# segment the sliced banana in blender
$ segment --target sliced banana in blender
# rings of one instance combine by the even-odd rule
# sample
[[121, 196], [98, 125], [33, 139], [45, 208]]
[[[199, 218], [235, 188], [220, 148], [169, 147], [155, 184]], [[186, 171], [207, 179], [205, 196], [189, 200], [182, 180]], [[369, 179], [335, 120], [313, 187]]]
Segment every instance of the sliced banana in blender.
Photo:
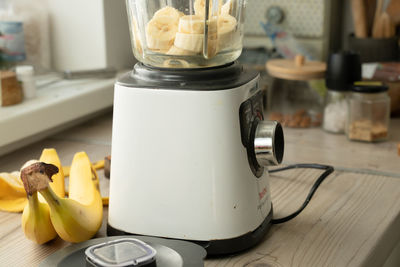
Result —
[[202, 17], [198, 15], [188, 15], [180, 17], [178, 27], [178, 32], [183, 33], [195, 33], [200, 34], [204, 33], [204, 17]]
[[198, 53], [202, 51], [203, 47], [204, 34], [192, 33], [183, 33], [177, 32], [175, 38], [174, 45], [179, 48], [193, 52]]
[[221, 8], [220, 15], [229, 15], [232, 9], [232, 0], [228, 0], [225, 4], [223, 4]]
[[183, 13], [172, 7], [168, 6], [167, 6], [165, 7], [164, 7], [155, 12], [153, 18], [155, 18], [161, 16], [168, 16], [171, 18], [172, 22], [178, 23], [180, 17], [184, 15]]
[[218, 51], [231, 47], [235, 46], [239, 40], [239, 35], [236, 29], [237, 23], [237, 19], [230, 15], [221, 15], [218, 19]]
[[169, 55], [185, 56], [189, 56], [196, 55], [197, 53], [183, 49], [180, 48], [173, 45], [167, 52], [166, 54]]
[[156, 17], [153, 17], [148, 23], [146, 27], [146, 35], [147, 45], [150, 49], [154, 50], [163, 51], [168, 51], [173, 44], [178, 27], [176, 23], [168, 16], [160, 16]]
[[178, 29], [179, 18], [184, 14], [180, 12], [176, 9], [168, 6], [161, 9], [156, 12], [151, 20], [147, 23], [146, 28], [146, 35], [147, 45], [151, 50], [160, 52], [165, 53], [170, 49], [173, 44], [175, 39], [175, 35]]

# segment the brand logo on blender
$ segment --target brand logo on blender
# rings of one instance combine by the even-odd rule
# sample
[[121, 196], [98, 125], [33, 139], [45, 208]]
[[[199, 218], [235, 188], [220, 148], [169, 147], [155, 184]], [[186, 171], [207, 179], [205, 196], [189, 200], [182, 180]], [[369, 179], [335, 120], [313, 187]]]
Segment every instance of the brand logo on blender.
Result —
[[262, 188], [264, 189], [259, 193], [259, 198], [260, 200], [266, 195], [267, 191], [266, 187]]

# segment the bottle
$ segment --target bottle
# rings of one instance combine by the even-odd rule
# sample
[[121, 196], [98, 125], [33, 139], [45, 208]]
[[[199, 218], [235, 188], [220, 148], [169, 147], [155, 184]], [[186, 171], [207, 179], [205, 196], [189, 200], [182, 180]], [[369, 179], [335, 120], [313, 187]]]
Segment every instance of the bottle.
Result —
[[23, 62], [26, 58], [24, 37], [23, 22], [22, 17], [15, 13], [13, 0], [4, 0], [0, 2], [0, 60], [2, 69], [9, 69], [15, 66], [19, 62]]
[[348, 102], [349, 114], [347, 126], [346, 130], [348, 139], [353, 140], [369, 142], [373, 142], [386, 140], [389, 135], [390, 105], [390, 98], [387, 93], [388, 87], [379, 82], [372, 83], [364, 82], [359, 82], [353, 86], [351, 95]]
[[350, 92], [353, 82], [361, 80], [361, 64], [359, 55], [351, 52], [343, 51], [344, 52], [335, 53], [330, 55], [328, 60], [326, 76], [326, 82], [327, 92], [325, 96], [325, 103], [322, 128], [326, 131], [333, 133], [345, 133], [346, 123], [348, 116], [348, 109], [347, 98]]
[[21, 66], [17, 66], [16, 69], [17, 78], [20, 83], [21, 83], [23, 92], [23, 97], [26, 99], [34, 98], [36, 95], [36, 86], [34, 76], [34, 71], [33, 66], [27, 65], [23, 65]]

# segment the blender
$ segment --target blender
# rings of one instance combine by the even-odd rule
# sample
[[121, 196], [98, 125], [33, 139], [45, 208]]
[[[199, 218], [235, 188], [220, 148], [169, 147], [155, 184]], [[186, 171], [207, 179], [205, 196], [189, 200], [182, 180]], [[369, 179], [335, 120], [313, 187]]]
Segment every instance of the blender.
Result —
[[282, 126], [277, 121], [264, 121], [262, 93], [258, 85], [259, 73], [247, 71], [236, 61], [242, 51], [243, 25], [246, 0], [126, 0], [133, 52], [139, 61], [132, 70], [119, 78], [115, 85], [111, 161], [109, 214], [107, 229], [108, 235], [133, 234], [191, 241], [202, 245], [210, 256], [239, 252], [257, 244], [264, 237], [271, 223], [272, 211], [267, 166], [279, 164], [282, 160], [284, 147]]

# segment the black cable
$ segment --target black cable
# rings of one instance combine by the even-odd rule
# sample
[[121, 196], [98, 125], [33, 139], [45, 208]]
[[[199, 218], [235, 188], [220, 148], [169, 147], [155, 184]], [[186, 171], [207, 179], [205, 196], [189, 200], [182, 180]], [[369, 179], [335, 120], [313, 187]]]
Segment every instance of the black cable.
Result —
[[325, 170], [319, 177], [313, 185], [303, 204], [302, 205], [298, 210], [291, 214], [282, 218], [274, 219], [272, 219], [271, 223], [274, 224], [278, 224], [286, 222], [294, 218], [304, 210], [304, 209], [308, 204], [316, 191], [320, 185], [325, 179], [328, 176], [335, 170], [332, 166], [316, 164], [293, 164], [295, 165], [291, 165], [284, 167], [276, 169], [270, 170], [268, 171], [271, 173], [298, 168], [308, 168]]

